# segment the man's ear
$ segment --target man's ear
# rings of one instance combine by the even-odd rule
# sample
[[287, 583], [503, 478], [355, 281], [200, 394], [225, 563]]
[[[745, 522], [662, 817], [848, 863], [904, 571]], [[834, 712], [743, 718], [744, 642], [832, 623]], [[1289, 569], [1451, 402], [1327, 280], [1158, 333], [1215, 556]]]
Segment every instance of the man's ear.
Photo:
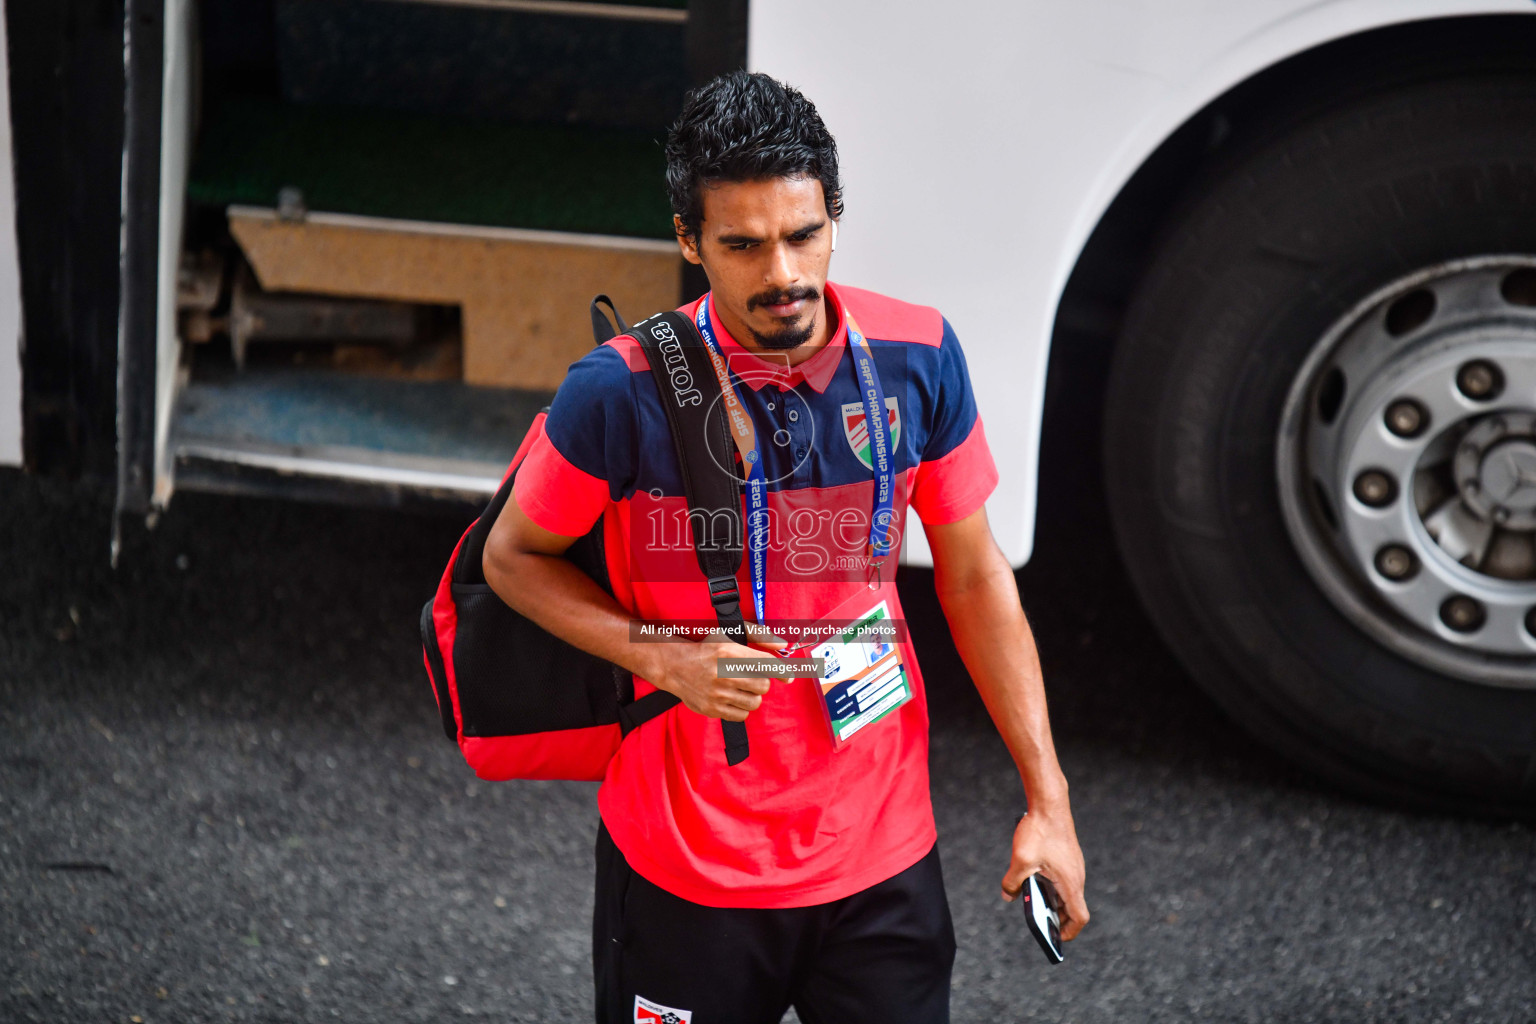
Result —
[[694, 264], [701, 264], [701, 259], [698, 249], [698, 240], [696, 235], [687, 233], [681, 217], [675, 213], [673, 217], [674, 230], [682, 254], [685, 260]]

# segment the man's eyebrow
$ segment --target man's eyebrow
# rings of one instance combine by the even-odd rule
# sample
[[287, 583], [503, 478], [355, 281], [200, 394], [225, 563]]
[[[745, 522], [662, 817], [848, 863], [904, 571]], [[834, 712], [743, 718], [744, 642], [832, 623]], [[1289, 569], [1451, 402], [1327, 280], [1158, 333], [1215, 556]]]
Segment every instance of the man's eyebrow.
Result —
[[[717, 243], [724, 245], [751, 244], [761, 243], [763, 239], [759, 237], [741, 234], [724, 234], [717, 237]], [[823, 219], [816, 222], [802, 226], [789, 233], [786, 237], [793, 238], [807, 236], [824, 227], [827, 222]]]

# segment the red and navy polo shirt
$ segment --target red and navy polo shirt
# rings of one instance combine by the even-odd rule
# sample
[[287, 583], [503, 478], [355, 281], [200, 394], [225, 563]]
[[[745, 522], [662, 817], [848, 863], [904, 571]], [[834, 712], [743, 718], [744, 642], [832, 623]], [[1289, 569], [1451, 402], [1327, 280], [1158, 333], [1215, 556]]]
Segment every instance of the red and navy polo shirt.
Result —
[[[928, 719], [922, 677], [909, 641], [901, 643], [914, 698], [835, 750], [816, 680], [777, 681], [747, 723], [751, 755], [738, 766], [726, 766], [719, 724], [680, 705], [627, 737], [609, 765], [598, 796], [601, 816], [626, 861], [642, 876], [681, 898], [716, 907], [795, 907], [837, 900], [890, 877], [917, 862], [936, 840], [928, 780]], [[848, 313], [869, 341], [883, 388], [897, 463], [897, 530], [906, 530], [908, 505], [928, 524], [954, 522], [978, 510], [999, 480], [979, 419], [961, 345], [940, 312], [831, 282], [824, 291], [838, 328], [826, 347], [795, 367], [744, 350], [714, 317], [716, 335], [755, 426], [768, 484], [767, 622], [852, 619], [883, 598], [893, 618], [903, 618], [890, 565], [872, 591], [863, 567], [874, 486], [860, 396], [847, 346]], [[694, 557], [687, 503], [664, 409], [643, 352], [633, 338], [621, 335], [574, 363], [554, 398], [544, 430], [517, 473], [514, 498], [532, 521], [557, 534], [580, 537], [603, 515], [605, 548], [615, 599], [639, 620], [658, 623], [714, 619], [706, 584]], [[749, 619], [751, 585], [745, 558], [738, 580]], [[655, 688], [637, 676], [637, 697]]]

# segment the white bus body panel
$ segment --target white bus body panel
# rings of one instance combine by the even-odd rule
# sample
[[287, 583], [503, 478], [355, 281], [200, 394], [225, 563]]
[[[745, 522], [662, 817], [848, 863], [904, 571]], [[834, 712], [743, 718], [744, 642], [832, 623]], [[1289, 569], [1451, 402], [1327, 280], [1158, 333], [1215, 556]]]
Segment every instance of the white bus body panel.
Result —
[[[1048, 352], [1059, 296], [1091, 232], [1126, 181], [1177, 127], [1210, 101], [1268, 66], [1333, 39], [1385, 25], [1451, 15], [1532, 12], [1531, 0], [1075, 0], [1069, 3], [1050, 0], [884, 0], [880, 4], [796, 0], [751, 0], [748, 65], [798, 87], [815, 103], [838, 143], [847, 202], [832, 278], [940, 308], [961, 339], [1001, 482], [986, 506], [999, 543], [1015, 567], [1027, 562], [1033, 544], [1039, 440]], [[931, 566], [931, 554], [920, 529], [906, 536], [906, 562]]]
[[0, 112], [5, 112], [0, 118], [0, 466], [20, 466], [23, 460], [22, 436], [21, 353], [22, 316], [11, 138], [8, 55], [4, 1], [0, 0]]

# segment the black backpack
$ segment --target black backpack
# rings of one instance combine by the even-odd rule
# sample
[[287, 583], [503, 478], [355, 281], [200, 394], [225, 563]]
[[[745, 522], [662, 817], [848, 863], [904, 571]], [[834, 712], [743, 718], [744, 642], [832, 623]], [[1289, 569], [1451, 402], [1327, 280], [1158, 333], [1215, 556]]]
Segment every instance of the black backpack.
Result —
[[[602, 779], [609, 759], [629, 732], [681, 702], [661, 689], [635, 700], [630, 673], [553, 636], [503, 602], [485, 581], [482, 564], [485, 542], [512, 489], [519, 466], [544, 428], [547, 407], [533, 421], [494, 497], [457, 544], [432, 599], [423, 608], [420, 623], [426, 668], [447, 737], [457, 742], [470, 765], [481, 779]], [[676, 312], [661, 313], [628, 329], [607, 296], [597, 296], [590, 307], [595, 339], [599, 346], [622, 332], [635, 337], [644, 351], [667, 415], [693, 523], [727, 515], [729, 541], [714, 547], [694, 546], [721, 629], [737, 638], [745, 632], [736, 575], [742, 561], [741, 495], [735, 479], [718, 468], [733, 465], [734, 450], [722, 403], [698, 400], [716, 379], [709, 354], [691, 318]], [[604, 552], [602, 517], [589, 532], [572, 544], [565, 556], [612, 594]], [[721, 720], [727, 764], [736, 765], [749, 755], [745, 724]], [[613, 309], [616, 331], [599, 307]]]

